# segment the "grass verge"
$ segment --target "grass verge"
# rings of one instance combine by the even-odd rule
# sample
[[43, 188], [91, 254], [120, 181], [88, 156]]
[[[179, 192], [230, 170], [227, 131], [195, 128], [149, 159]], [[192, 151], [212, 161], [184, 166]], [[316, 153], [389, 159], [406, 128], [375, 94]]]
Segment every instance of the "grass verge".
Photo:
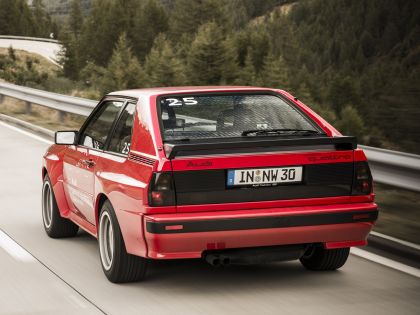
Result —
[[30, 115], [26, 111], [26, 102], [7, 97], [3, 97], [3, 101], [0, 105], [0, 113], [17, 118], [54, 131], [61, 130], [78, 130], [86, 119], [86, 117], [78, 115], [66, 113], [63, 122], [60, 123], [58, 111], [34, 104], [32, 105]]

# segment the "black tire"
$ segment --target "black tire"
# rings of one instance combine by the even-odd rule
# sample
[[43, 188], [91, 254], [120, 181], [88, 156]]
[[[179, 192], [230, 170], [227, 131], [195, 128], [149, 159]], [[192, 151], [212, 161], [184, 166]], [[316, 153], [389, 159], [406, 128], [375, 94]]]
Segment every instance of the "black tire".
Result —
[[346, 248], [332, 249], [328, 250], [321, 247], [312, 247], [299, 259], [304, 267], [309, 270], [323, 271], [326, 270], [335, 270], [341, 268], [346, 262], [349, 255], [350, 248]]
[[[100, 258], [103, 271], [108, 279], [114, 283], [122, 283], [140, 281], [145, 277], [148, 263], [147, 259], [129, 254], [127, 253], [121, 232], [114, 210], [110, 202], [107, 199], [104, 203], [101, 209], [99, 220], [98, 237]], [[109, 232], [111, 226], [111, 232]]]
[[78, 233], [79, 227], [68, 219], [62, 217], [59, 210], [49, 177], [47, 174], [44, 178], [42, 190], [42, 218], [44, 228], [48, 236], [52, 238], [60, 238], [73, 237]]

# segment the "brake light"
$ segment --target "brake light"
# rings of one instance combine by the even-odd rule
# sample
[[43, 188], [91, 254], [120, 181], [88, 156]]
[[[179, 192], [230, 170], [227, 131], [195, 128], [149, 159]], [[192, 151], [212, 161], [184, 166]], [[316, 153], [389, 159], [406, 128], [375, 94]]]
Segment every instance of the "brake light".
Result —
[[354, 172], [354, 176], [352, 188], [352, 195], [366, 195], [372, 193], [372, 187], [373, 185], [372, 180], [373, 182], [372, 177], [368, 163], [366, 161], [362, 162], [355, 162]]
[[175, 196], [174, 189], [173, 180], [171, 172], [164, 172], [160, 173], [153, 173], [150, 185], [149, 186], [149, 206], [168, 206], [175, 205]]

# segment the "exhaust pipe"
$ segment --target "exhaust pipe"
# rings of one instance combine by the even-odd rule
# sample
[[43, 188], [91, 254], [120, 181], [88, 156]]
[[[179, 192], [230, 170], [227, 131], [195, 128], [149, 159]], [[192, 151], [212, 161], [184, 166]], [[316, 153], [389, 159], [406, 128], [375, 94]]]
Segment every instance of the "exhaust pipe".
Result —
[[283, 261], [299, 259], [307, 249], [309, 244], [296, 244], [292, 245], [284, 245], [248, 248], [237, 248], [203, 252], [203, 257], [207, 262], [213, 266], [223, 266], [239, 264], [258, 264], [277, 261]]
[[213, 254], [209, 254], [205, 256], [205, 260], [211, 265], [217, 267], [221, 266], [225, 266], [230, 265], [230, 258], [226, 256], [219, 255]]
[[228, 257], [223, 257], [223, 259], [221, 261], [222, 265], [225, 266], [230, 265], [230, 258]]
[[211, 265], [217, 267], [221, 266], [222, 262], [222, 261], [218, 255], [217, 255], [210, 254], [205, 256], [205, 260]]

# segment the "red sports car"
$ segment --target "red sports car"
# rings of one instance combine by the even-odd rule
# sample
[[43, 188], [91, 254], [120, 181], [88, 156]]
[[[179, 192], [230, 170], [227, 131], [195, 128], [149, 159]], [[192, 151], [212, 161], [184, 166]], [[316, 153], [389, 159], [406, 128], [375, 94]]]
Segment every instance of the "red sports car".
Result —
[[79, 131], [58, 131], [55, 136], [55, 143], [45, 152], [43, 169], [42, 210], [44, 227], [50, 238], [73, 237], [80, 227], [99, 239], [100, 257], [104, 273], [111, 282], [126, 282], [140, 280], [145, 276], [148, 261], [158, 259], [203, 258], [212, 265], [243, 264], [298, 259], [309, 270], [333, 270], [341, 267], [347, 260], [350, 246], [363, 246], [378, 214], [372, 190], [372, 178], [365, 155], [357, 146], [355, 137], [344, 136], [308, 107], [285, 91], [263, 88], [226, 86], [222, 87], [185, 87], [130, 90], [110, 93], [101, 100]]

